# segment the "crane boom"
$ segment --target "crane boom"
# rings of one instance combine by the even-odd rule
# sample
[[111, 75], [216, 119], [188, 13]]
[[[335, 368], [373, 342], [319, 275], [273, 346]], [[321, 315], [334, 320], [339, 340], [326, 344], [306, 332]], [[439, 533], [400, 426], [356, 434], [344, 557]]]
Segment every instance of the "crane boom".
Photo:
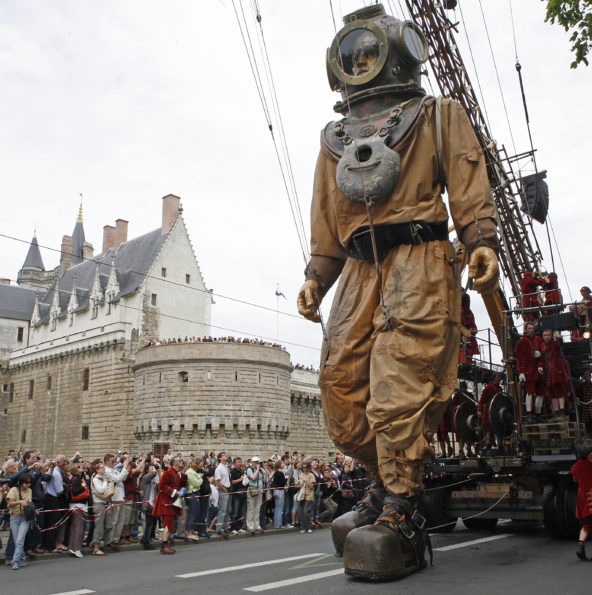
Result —
[[499, 256], [502, 272], [510, 284], [514, 296], [520, 296], [520, 279], [525, 271], [532, 271], [541, 260], [541, 254], [530, 218], [524, 217], [519, 207], [520, 181], [512, 171], [512, 162], [519, 157], [509, 158], [504, 147], [498, 147], [490, 132], [454, 37], [455, 25], [448, 18], [441, 4], [433, 0], [405, 0], [412, 19], [423, 31], [426, 36], [430, 50], [429, 61], [442, 94], [455, 100], [464, 106], [485, 156], [488, 176], [498, 215], [500, 242], [500, 252]]

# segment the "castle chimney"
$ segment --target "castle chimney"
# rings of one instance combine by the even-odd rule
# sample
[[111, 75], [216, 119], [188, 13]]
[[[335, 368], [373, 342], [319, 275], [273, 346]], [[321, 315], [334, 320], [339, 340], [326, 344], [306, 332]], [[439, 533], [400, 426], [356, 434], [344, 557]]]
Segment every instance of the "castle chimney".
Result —
[[162, 219], [161, 232], [162, 235], [167, 234], [178, 217], [180, 213], [180, 197], [170, 194], [163, 197]]
[[115, 240], [115, 234], [116, 230], [114, 226], [108, 225], [103, 226], [103, 240], [102, 255], [105, 255], [110, 248], [114, 248]]
[[63, 266], [64, 270], [68, 269], [72, 261], [72, 236], [64, 235], [62, 240], [61, 251], [60, 265]]
[[114, 245], [115, 251], [119, 250], [120, 245], [127, 241], [128, 227], [128, 221], [121, 219], [117, 219], [115, 223], [116, 224], [114, 234]]

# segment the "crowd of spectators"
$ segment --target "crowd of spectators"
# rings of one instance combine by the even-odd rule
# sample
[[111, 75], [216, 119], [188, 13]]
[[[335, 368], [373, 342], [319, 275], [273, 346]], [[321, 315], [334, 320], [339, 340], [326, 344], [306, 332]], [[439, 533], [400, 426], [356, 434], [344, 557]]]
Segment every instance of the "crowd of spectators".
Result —
[[183, 343], [231, 343], [252, 344], [270, 346], [279, 349], [285, 350], [285, 347], [280, 344], [266, 341], [259, 339], [253, 339], [229, 336], [223, 337], [214, 337], [210, 336], [198, 337], [193, 336], [191, 337], [186, 336], [183, 338], [181, 337], [164, 339], [150, 340], [143, 346], [144, 348], [152, 346], [172, 344]]
[[[48, 552], [69, 554], [76, 558], [83, 558], [83, 548], [97, 556], [117, 551], [121, 545], [139, 543], [145, 549], [155, 549], [155, 543], [160, 542], [161, 553], [174, 553], [174, 538], [194, 543], [216, 535], [226, 538], [231, 534], [263, 532], [271, 528], [299, 528], [299, 533], [311, 533], [313, 529], [352, 509], [368, 487], [366, 471], [358, 462], [339, 453], [332, 462], [305, 456], [296, 452], [280, 455], [277, 451], [265, 461], [256, 456], [247, 459], [224, 452], [207, 451], [201, 456], [166, 453], [161, 459], [148, 452], [134, 457], [127, 453], [108, 454], [90, 461], [78, 452], [70, 459], [61, 453], [52, 459], [43, 457], [39, 451], [11, 452], [3, 465], [0, 481], [0, 530], [10, 528], [4, 553], [4, 564], [17, 570], [35, 558]], [[176, 521], [172, 527], [162, 515], [156, 515], [155, 501], [166, 488], [161, 479], [170, 468], [182, 478], [182, 490], [167, 490], [173, 495]]]

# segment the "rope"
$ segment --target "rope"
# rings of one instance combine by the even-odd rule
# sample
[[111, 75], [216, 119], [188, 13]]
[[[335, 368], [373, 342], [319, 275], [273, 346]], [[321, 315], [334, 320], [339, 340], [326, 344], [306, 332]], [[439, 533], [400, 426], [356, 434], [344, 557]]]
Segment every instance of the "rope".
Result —
[[[461, 518], [460, 519], [462, 521], [478, 517], [483, 515], [490, 511], [498, 505], [509, 493], [507, 490], [495, 503], [486, 509], [476, 514]], [[433, 531], [433, 530], [445, 527], [450, 526], [456, 525], [459, 519], [455, 519], [455, 520], [450, 522], [435, 526], [427, 528], [428, 531]]]

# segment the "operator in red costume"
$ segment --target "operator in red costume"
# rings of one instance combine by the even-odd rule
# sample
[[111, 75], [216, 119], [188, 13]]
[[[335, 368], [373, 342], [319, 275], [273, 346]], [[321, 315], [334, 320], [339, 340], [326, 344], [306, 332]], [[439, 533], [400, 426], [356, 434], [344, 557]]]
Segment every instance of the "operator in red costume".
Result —
[[[538, 295], [538, 289], [541, 284], [541, 281], [536, 273], [526, 271], [520, 281], [523, 308], [532, 308], [541, 306]], [[540, 312], [536, 310], [523, 313], [523, 319], [525, 322], [534, 320], [539, 318]]]
[[177, 551], [169, 546], [168, 541], [169, 537], [174, 530], [175, 526], [176, 517], [182, 514], [182, 508], [174, 504], [179, 495], [182, 488], [186, 486], [187, 482], [187, 477], [184, 472], [184, 462], [180, 457], [176, 457], [171, 460], [171, 467], [161, 476], [158, 487], [158, 491], [152, 513], [155, 516], [161, 516], [164, 527], [160, 552], [162, 554], [173, 554]]
[[586, 560], [585, 546], [585, 542], [592, 531], [592, 455], [589, 448], [583, 445], [578, 445], [577, 452], [578, 460], [571, 468], [570, 473], [573, 477], [573, 481], [578, 483], [578, 494], [576, 508], [576, 517], [582, 521], [582, 527], [579, 537], [579, 546], [577, 555], [580, 560]]
[[590, 370], [584, 370], [584, 377], [577, 389], [577, 397], [581, 422], [585, 424], [586, 431], [588, 436], [592, 436], [592, 387], [591, 374]]
[[477, 330], [477, 326], [475, 322], [475, 318], [470, 306], [470, 296], [465, 291], [462, 295], [461, 306], [461, 340], [460, 363], [466, 363], [470, 364], [472, 361], [472, 356], [480, 353], [477, 341], [475, 337]]
[[326, 126], [321, 135], [321, 149], [316, 166], [311, 213], [311, 259], [305, 271], [306, 280], [297, 299], [300, 314], [319, 323], [319, 303], [340, 276], [324, 338], [319, 381], [327, 430], [339, 450], [363, 462], [373, 482], [356, 509], [336, 519], [331, 528], [336, 551], [343, 552], [346, 574], [371, 579], [394, 579], [425, 567], [426, 523], [416, 509], [426, 459], [434, 455], [431, 440], [457, 382], [461, 297], [459, 262], [448, 238], [448, 214], [442, 195], [445, 185], [456, 233], [469, 254], [469, 273], [475, 290], [486, 294], [496, 292], [498, 279], [496, 215], [487, 176], [484, 157], [463, 106], [450, 100], [427, 97], [420, 85], [421, 64], [428, 58], [426, 37], [416, 25], [387, 16], [382, 5], [374, 4], [347, 15], [326, 56], [331, 88], [341, 92], [342, 100], [333, 107], [343, 118]]
[[486, 434], [488, 448], [493, 448], [496, 444], [496, 437], [491, 426], [491, 422], [489, 412], [490, 407], [493, 397], [502, 391], [500, 384], [504, 374], [498, 373], [494, 377], [492, 381], [487, 384], [483, 389], [480, 396], [478, 406], [478, 411], [482, 426]]
[[533, 400], [535, 401], [536, 415], [541, 415], [544, 402], [543, 398], [544, 392], [543, 375], [544, 371], [540, 360], [542, 352], [543, 341], [539, 336], [534, 334], [535, 328], [533, 322], [527, 322], [524, 328], [524, 336], [516, 343], [516, 365], [519, 378], [519, 382], [525, 384], [526, 394], [526, 406], [527, 420], [530, 422], [534, 421], [532, 417], [533, 411]]
[[[558, 279], [556, 273], [552, 272], [543, 278], [543, 286], [545, 299], [544, 302], [544, 306], [557, 305], [562, 305], [563, 303], [561, 292], [558, 286]], [[557, 309], [550, 309], [545, 311], [545, 315], [549, 315], [558, 313], [564, 308], [559, 308]]]
[[553, 337], [553, 332], [549, 329], [543, 330], [542, 360], [545, 377], [545, 382], [547, 393], [547, 397], [551, 404], [551, 408], [554, 416], [566, 417], [565, 405], [566, 397], [570, 392], [570, 382], [569, 377], [564, 359], [561, 355], [558, 343]]
[[447, 456], [452, 457], [454, 454], [449, 435], [452, 429], [451, 412], [452, 402], [451, 399], [445, 408], [442, 417], [438, 426], [436, 438], [440, 446], [441, 457], [445, 457]]

